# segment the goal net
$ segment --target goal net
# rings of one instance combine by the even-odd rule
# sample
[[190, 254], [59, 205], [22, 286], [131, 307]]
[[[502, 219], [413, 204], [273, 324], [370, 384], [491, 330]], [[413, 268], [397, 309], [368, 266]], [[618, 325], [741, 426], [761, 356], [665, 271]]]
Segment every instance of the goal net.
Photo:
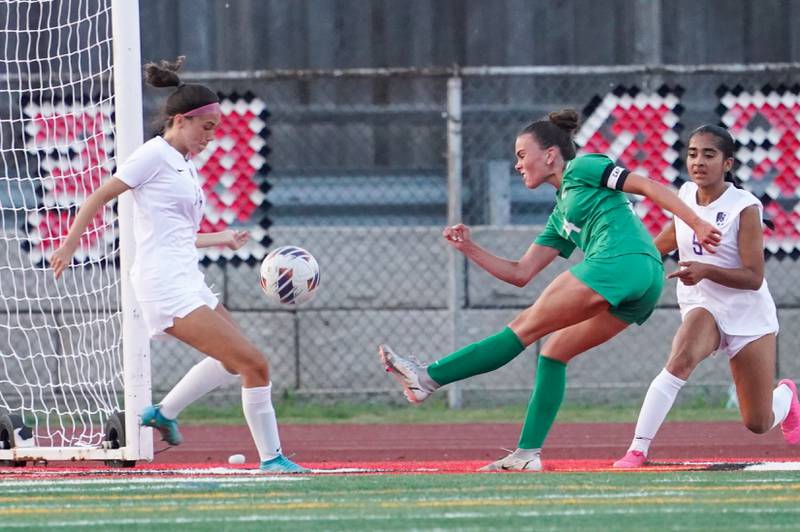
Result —
[[[0, 4], [0, 29], [4, 51], [0, 67], [0, 153], [3, 169], [0, 192], [0, 460], [77, 459], [134, 460], [151, 457], [152, 445], [138, 427], [136, 415], [149, 399], [149, 364], [146, 345], [134, 345], [127, 341], [130, 327], [125, 320], [135, 312], [127, 292], [126, 266], [131, 260], [125, 247], [129, 233], [126, 196], [100, 210], [83, 235], [72, 264], [57, 281], [49, 268], [48, 257], [63, 241], [79, 207], [141, 140], [141, 108], [137, 2], [130, 0], [8, 0]], [[126, 26], [122, 42], [115, 39], [115, 21], [122, 18]], [[133, 87], [120, 91], [121, 83]]]

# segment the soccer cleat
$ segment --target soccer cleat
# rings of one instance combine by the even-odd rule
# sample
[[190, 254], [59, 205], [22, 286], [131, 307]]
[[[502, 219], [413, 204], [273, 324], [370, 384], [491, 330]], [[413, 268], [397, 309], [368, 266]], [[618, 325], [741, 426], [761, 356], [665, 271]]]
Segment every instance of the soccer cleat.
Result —
[[636, 450], [629, 450], [625, 456], [613, 463], [613, 468], [626, 469], [642, 468], [647, 460], [645, 455], [643, 452]]
[[278, 474], [298, 474], [311, 473], [312, 471], [291, 461], [282, 454], [280, 454], [272, 459], [261, 462], [260, 466], [260, 470], [267, 473]]
[[792, 391], [792, 397], [790, 407], [785, 419], [781, 423], [781, 431], [786, 442], [790, 444], [797, 444], [800, 440], [800, 403], [798, 400], [798, 394], [796, 385], [793, 380], [783, 379], [779, 381], [778, 385], [785, 385]]
[[403, 392], [410, 403], [417, 404], [422, 403], [432, 392], [425, 389], [420, 381], [419, 374], [425, 370], [424, 366], [416, 359], [412, 357], [406, 358], [398, 355], [387, 345], [380, 345], [379, 350], [380, 358], [386, 369], [403, 387]]
[[168, 419], [161, 414], [159, 405], [150, 405], [143, 410], [141, 418], [141, 425], [155, 428], [161, 435], [163, 440], [172, 445], [179, 445], [184, 440], [179, 430], [177, 421]]
[[538, 472], [542, 471], [542, 466], [540, 454], [536, 454], [531, 457], [522, 457], [518, 456], [518, 449], [505, 457], [489, 464], [479, 469], [482, 472], [524, 471], [533, 472]]

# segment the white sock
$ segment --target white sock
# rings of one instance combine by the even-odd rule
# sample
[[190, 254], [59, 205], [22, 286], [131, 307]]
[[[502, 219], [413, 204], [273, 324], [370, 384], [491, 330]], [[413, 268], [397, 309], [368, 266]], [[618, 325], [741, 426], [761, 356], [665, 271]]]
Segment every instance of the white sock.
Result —
[[772, 410], [774, 415], [773, 428], [783, 422], [788, 414], [791, 405], [792, 397], [792, 391], [787, 385], [782, 384], [774, 389], [773, 394]]
[[678, 393], [686, 381], [679, 379], [664, 369], [652, 381], [642, 405], [635, 429], [635, 436], [628, 451], [639, 451], [646, 455], [652, 440], [663, 423], [675, 400]]
[[228, 372], [220, 362], [210, 357], [206, 358], [191, 368], [187, 374], [180, 380], [164, 398], [160, 404], [161, 414], [168, 419], [176, 419], [179, 413], [190, 404], [204, 395], [220, 386], [238, 381], [239, 377]]
[[242, 388], [242, 403], [243, 411], [262, 462], [277, 457], [281, 452], [281, 448], [275, 412], [271, 399], [271, 384], [265, 387]]

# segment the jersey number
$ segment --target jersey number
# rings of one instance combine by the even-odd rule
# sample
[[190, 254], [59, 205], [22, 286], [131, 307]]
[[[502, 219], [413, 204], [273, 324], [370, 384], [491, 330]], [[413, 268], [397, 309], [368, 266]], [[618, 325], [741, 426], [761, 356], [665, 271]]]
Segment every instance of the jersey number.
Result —
[[697, 239], [696, 234], [693, 233], [692, 245], [694, 253], [697, 255], [703, 255], [703, 250], [702, 246], [698, 240]]

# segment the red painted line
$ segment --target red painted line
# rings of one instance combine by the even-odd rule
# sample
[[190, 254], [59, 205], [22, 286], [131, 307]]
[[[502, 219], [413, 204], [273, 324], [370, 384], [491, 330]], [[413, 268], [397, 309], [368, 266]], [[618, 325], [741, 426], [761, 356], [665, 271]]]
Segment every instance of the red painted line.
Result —
[[[50, 480], [72, 478], [116, 479], [133, 478], [188, 478], [202, 476], [224, 476], [235, 477], [243, 475], [251, 476], [257, 464], [231, 465], [220, 463], [174, 464], [138, 464], [135, 468], [112, 469], [96, 463], [83, 463], [78, 467], [71, 463], [60, 467], [46, 466], [35, 466], [19, 468], [0, 467], [0, 479]], [[480, 460], [433, 460], [418, 461], [304, 462], [303, 465], [322, 473], [347, 475], [352, 474], [441, 474], [474, 473], [487, 462]], [[763, 458], [728, 458], [730, 459], [708, 461], [702, 460], [687, 461], [682, 459], [658, 461], [638, 469], [626, 470], [612, 469], [612, 460], [578, 459], [556, 460], [544, 460], [545, 472], [652, 472], [701, 471], [738, 469], [751, 464], [764, 463]], [[768, 462], [797, 462], [797, 458], [771, 458]]]

